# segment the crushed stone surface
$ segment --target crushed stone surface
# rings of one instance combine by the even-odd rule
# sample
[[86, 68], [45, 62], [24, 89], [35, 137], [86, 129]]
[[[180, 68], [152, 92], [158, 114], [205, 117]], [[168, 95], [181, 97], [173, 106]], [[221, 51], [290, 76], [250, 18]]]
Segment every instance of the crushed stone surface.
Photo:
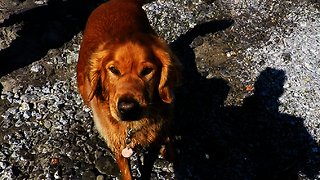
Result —
[[[320, 22], [319, 1], [220, 0], [216, 1], [204, 0], [157, 0], [143, 5], [152, 25], [159, 34], [171, 44], [172, 48], [184, 66], [184, 81], [177, 90], [176, 97], [175, 137], [176, 161], [171, 163], [159, 157], [154, 164], [150, 179], [320, 179]], [[75, 69], [81, 40], [84, 16], [78, 14], [70, 8], [78, 2], [72, 1], [46, 0], [4, 1], [0, 2], [0, 146], [0, 179], [120, 179], [119, 170], [105, 143], [98, 134], [94, 126], [90, 109], [84, 106], [77, 90]], [[39, 16], [47, 17], [46, 12], [60, 12], [48, 21], [39, 21]], [[22, 67], [6, 62], [19, 62], [26, 59]], [[102, 1], [95, 1], [88, 7], [95, 8]], [[28, 18], [19, 18], [21, 13], [28, 13]], [[39, 26], [46, 27], [41, 30], [34, 32]]]

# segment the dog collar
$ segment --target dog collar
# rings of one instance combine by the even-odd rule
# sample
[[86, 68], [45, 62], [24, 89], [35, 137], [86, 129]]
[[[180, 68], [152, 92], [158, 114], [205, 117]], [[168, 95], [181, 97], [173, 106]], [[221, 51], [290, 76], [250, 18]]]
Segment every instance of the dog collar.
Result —
[[134, 153], [132, 148], [128, 145], [130, 144], [132, 140], [133, 130], [132, 128], [128, 128], [127, 133], [125, 140], [126, 147], [122, 150], [122, 156], [126, 158], [130, 158], [133, 154]]
[[144, 154], [145, 152], [143, 148], [135, 147], [139, 149], [140, 150], [135, 151], [128, 145], [131, 143], [133, 134], [136, 132], [132, 128], [128, 128], [126, 137], [125, 142], [126, 146], [122, 151], [122, 156], [129, 159], [129, 163], [133, 178], [141, 178], [140, 165], [144, 165]]

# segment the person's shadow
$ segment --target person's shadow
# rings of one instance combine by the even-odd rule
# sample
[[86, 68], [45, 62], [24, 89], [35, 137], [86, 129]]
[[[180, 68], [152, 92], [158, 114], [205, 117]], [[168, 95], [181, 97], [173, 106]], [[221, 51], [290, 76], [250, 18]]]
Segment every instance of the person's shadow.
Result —
[[49, 49], [61, 47], [65, 43], [69, 41], [78, 33], [82, 30], [90, 13], [99, 3], [103, 2], [103, 0], [70, 0], [66, 1], [60, 0], [51, 0], [48, 5], [31, 9], [16, 15], [12, 15], [2, 23], [0, 23], [0, 27], [8, 27], [17, 24], [22, 23], [21, 30], [17, 31], [18, 36], [10, 44], [6, 49], [0, 50], [0, 77], [20, 68], [30, 64], [35, 61], [39, 60], [46, 55]]
[[176, 97], [175, 128], [177, 157], [174, 166], [177, 179], [298, 179], [299, 173], [305, 174], [309, 178], [313, 178], [320, 169], [319, 147], [303, 125], [304, 119], [279, 112], [279, 98], [283, 93], [283, 86], [287, 76], [283, 70], [268, 68], [261, 73], [254, 85], [254, 95], [245, 99], [242, 107], [235, 106], [224, 107], [223, 103], [228, 94], [229, 88], [226, 81], [219, 78], [207, 79], [198, 73], [195, 63], [195, 54], [189, 45], [195, 37], [206, 34], [226, 29], [232, 25], [232, 21], [214, 21], [199, 25], [181, 37], [171, 45], [184, 67], [184, 83], [178, 90]]

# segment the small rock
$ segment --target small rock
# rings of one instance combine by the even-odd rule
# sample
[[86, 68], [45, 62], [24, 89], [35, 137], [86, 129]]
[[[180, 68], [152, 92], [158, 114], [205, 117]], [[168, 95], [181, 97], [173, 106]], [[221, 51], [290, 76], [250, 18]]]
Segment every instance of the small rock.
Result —
[[26, 111], [30, 110], [30, 107], [28, 103], [24, 102], [23, 101], [19, 109], [22, 111]]
[[52, 125], [50, 121], [48, 120], [44, 120], [44, 126], [48, 129], [50, 129]]
[[43, 66], [39, 64], [36, 64], [32, 66], [30, 70], [33, 72], [37, 73], [42, 71], [43, 70]]
[[48, 94], [50, 93], [50, 87], [43, 87], [42, 90], [43, 93]]
[[38, 5], [42, 5], [47, 4], [47, 0], [38, 0], [34, 2], [34, 3]]
[[32, 111], [31, 115], [37, 119], [35, 120], [40, 120], [42, 117], [43, 116], [39, 113], [34, 111]]
[[59, 161], [59, 159], [57, 158], [52, 158], [50, 162], [51, 164], [51, 165], [55, 166], [58, 165]]
[[[6, 95], [5, 94], [1, 94], [0, 97], [0, 99], [4, 100], [5, 98], [6, 100]], [[78, 104], [78, 103], [77, 102], [77, 104]]]
[[0, 161], [0, 169], [5, 169], [7, 167], [7, 163], [6, 162]]
[[25, 111], [23, 114], [23, 116], [25, 119], [29, 119], [31, 116], [29, 111]]
[[119, 170], [117, 165], [114, 160], [111, 156], [101, 156], [96, 160], [95, 165], [98, 171], [102, 174], [111, 175], [115, 175], [115, 176], [119, 174]]
[[173, 163], [170, 163], [168, 166], [168, 171], [172, 173], [174, 173], [174, 168]]
[[19, 110], [15, 107], [11, 107], [13, 108], [10, 108], [6, 111], [9, 112], [11, 114], [16, 114], [18, 111]]
[[105, 179], [103, 175], [98, 175], [96, 178], [96, 180], [104, 180]]
[[234, 51], [230, 51], [226, 53], [226, 55], [227, 57], [236, 56], [236, 53]]
[[20, 120], [19, 120], [15, 123], [15, 127], [21, 127], [23, 124], [24, 123]]
[[62, 179], [61, 175], [60, 175], [59, 171], [56, 171], [54, 174], [54, 178], [57, 179]]
[[19, 92], [15, 92], [17, 93], [14, 93], [14, 98], [18, 99], [20, 97], [20, 93]]

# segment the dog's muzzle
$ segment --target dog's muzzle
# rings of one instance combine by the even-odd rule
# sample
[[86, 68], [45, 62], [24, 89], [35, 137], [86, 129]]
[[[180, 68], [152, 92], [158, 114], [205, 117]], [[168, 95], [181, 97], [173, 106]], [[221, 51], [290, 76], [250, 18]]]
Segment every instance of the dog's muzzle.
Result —
[[138, 101], [137, 102], [134, 98], [124, 97], [125, 98], [120, 98], [117, 105], [117, 108], [120, 115], [121, 120], [126, 121], [132, 121], [137, 120], [140, 118], [141, 114], [141, 109], [142, 109]]

